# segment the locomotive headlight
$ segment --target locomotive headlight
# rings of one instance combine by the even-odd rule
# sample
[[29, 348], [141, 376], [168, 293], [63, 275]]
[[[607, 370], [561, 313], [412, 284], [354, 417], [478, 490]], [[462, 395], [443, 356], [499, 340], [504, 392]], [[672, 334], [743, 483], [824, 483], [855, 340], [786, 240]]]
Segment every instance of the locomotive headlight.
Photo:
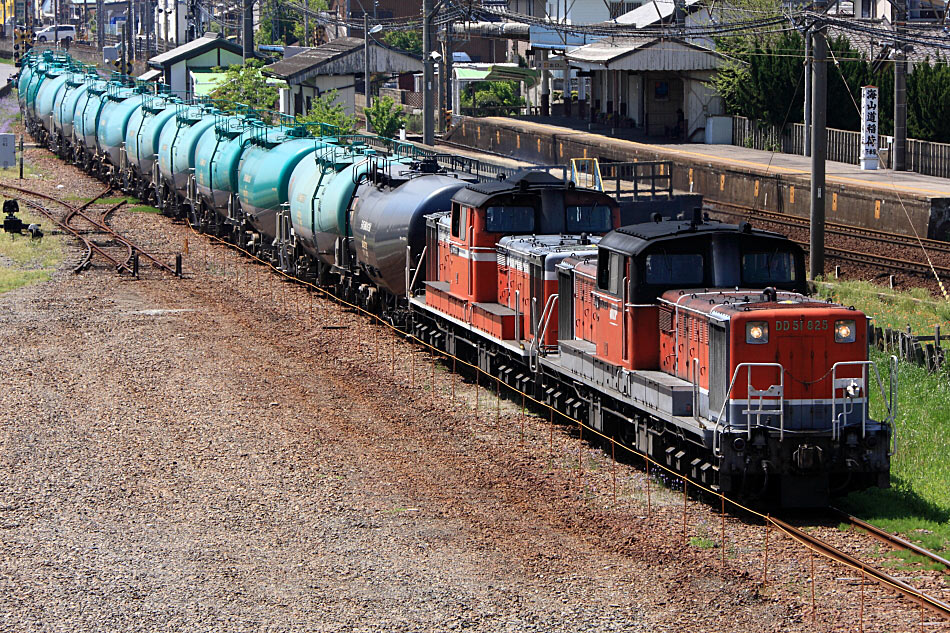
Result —
[[748, 322], [746, 325], [746, 342], [752, 344], [761, 344], [768, 343], [768, 324], [765, 322]]
[[856, 329], [854, 320], [843, 320], [835, 322], [835, 341], [839, 343], [850, 343], [855, 341], [855, 337]]

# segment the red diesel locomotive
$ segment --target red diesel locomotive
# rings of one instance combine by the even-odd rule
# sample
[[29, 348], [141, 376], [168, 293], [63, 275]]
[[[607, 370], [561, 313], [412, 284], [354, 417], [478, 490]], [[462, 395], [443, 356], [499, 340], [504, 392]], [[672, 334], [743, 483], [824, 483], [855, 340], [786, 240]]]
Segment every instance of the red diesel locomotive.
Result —
[[726, 494], [785, 507], [821, 506], [832, 496], [867, 487], [888, 485], [893, 416], [874, 421], [868, 412], [871, 388], [888, 398], [876, 367], [868, 360], [867, 317], [857, 310], [807, 297], [803, 249], [780, 234], [707, 220], [697, 209], [685, 220], [664, 220], [619, 227], [620, 211], [611, 197], [535, 172], [505, 181], [467, 185], [453, 196], [451, 212], [428, 215], [425, 279], [410, 295], [414, 333], [448, 352], [478, 363], [481, 369], [663, 463], [678, 472]]

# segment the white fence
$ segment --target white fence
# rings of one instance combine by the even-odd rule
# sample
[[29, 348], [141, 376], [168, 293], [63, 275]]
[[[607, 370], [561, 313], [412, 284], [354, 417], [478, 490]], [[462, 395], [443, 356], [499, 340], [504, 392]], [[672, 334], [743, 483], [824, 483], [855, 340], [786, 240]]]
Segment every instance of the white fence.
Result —
[[[805, 135], [805, 125], [800, 123], [788, 124], [785, 129], [737, 116], [733, 118], [732, 144], [761, 150], [804, 155]], [[906, 170], [950, 179], [950, 144], [937, 143], [907, 139]], [[851, 131], [828, 128], [827, 160], [858, 165], [860, 152], [860, 133]], [[879, 151], [883, 167], [890, 167], [892, 136], [879, 135]]]

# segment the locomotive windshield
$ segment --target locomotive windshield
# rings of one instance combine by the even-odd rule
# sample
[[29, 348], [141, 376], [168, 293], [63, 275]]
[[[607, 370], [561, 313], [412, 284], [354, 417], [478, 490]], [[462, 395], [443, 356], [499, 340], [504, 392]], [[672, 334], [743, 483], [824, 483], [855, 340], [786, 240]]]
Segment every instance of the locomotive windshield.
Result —
[[795, 258], [790, 251], [782, 249], [776, 249], [766, 252], [748, 252], [743, 254], [741, 266], [743, 283], [748, 285], [755, 286], [765, 286], [777, 284], [787, 284], [796, 281]]
[[520, 233], [532, 233], [535, 229], [535, 208], [527, 206], [489, 206], [486, 210], [486, 231], [515, 234]]
[[610, 207], [603, 205], [590, 205], [586, 206], [567, 206], [566, 229], [568, 233], [606, 233], [613, 228], [612, 214]]
[[678, 287], [685, 287], [702, 285], [705, 279], [704, 262], [703, 255], [696, 253], [656, 253], [645, 256], [645, 283], [653, 285], [660, 285]]

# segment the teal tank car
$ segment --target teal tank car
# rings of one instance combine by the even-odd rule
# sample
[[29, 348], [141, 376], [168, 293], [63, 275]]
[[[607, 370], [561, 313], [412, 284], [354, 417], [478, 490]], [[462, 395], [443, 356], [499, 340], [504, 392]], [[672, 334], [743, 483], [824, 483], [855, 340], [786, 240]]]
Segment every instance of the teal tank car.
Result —
[[75, 109], [80, 97], [87, 91], [90, 85], [90, 77], [81, 73], [73, 73], [67, 80], [63, 94], [54, 107], [53, 116], [54, 130], [67, 139], [72, 138]]
[[[87, 154], [94, 154], [98, 151], [97, 141], [98, 143], [97, 132], [101, 113], [105, 103], [108, 84], [104, 81], [95, 81], [77, 105], [76, 124], [78, 128], [76, 132], [77, 139], [81, 142]], [[82, 106], [81, 116], [78, 110]]]
[[289, 198], [291, 218], [295, 234], [304, 251], [316, 259], [333, 264], [336, 238], [346, 231], [337, 227], [338, 231], [323, 241], [325, 249], [322, 254], [317, 244], [315, 228], [318, 224], [317, 216], [322, 209], [327, 216], [322, 224], [327, 224], [331, 218], [339, 223], [341, 214], [329, 211], [332, 207], [335, 211], [342, 206], [344, 217], [356, 188], [355, 178], [360, 179], [365, 172], [359, 165], [368, 166], [366, 153], [360, 148], [330, 147], [318, 149], [312, 157], [301, 161], [293, 171], [289, 184]]
[[46, 78], [49, 67], [48, 63], [41, 63], [35, 68], [25, 89], [24, 99], [25, 105], [25, 118], [30, 119], [35, 118], [35, 98], [40, 86]]
[[133, 89], [111, 84], [107, 93], [100, 118], [97, 134], [99, 148], [103, 154], [113, 166], [121, 166], [122, 145], [125, 140], [127, 127], [132, 114], [142, 107], [144, 95]]
[[39, 124], [49, 132], [53, 132], [53, 111], [57, 99], [64, 90], [69, 78], [69, 73], [65, 68], [54, 67], [47, 70], [47, 78], [39, 87], [35, 98], [34, 111]]
[[25, 63], [21, 68], [17, 83], [18, 101], [22, 112], [25, 111], [26, 97], [27, 86], [28, 86], [36, 69], [34, 63]]
[[337, 177], [330, 181], [325, 190], [314, 202], [316, 206], [314, 210], [312, 232], [318, 257], [325, 263], [333, 264], [338, 239], [352, 237], [352, 230], [348, 221], [348, 213], [351, 202], [359, 184], [373, 171], [400, 171], [412, 162], [408, 157], [388, 159], [370, 154], [344, 168]]
[[228, 206], [231, 196], [238, 192], [238, 173], [242, 154], [249, 145], [251, 137], [250, 120], [243, 116], [218, 114], [212, 127], [204, 131], [196, 146], [195, 155], [195, 177], [197, 193], [203, 203], [223, 218], [228, 217]]
[[[164, 125], [159, 140], [158, 160], [160, 173], [169, 190], [162, 194], [173, 193], [185, 194], [187, 190], [189, 170], [193, 165], [195, 145], [201, 133], [213, 124], [214, 116], [206, 106], [198, 105], [178, 104], [176, 115]], [[196, 125], [200, 127], [193, 130]]]
[[126, 151], [130, 165], [140, 178], [150, 181], [158, 152], [160, 135], [166, 124], [173, 120], [177, 112], [178, 101], [168, 95], [144, 95], [143, 106], [133, 113], [126, 128]]
[[276, 215], [282, 204], [288, 201], [288, 191], [291, 174], [301, 160], [320, 148], [330, 146], [328, 140], [298, 137], [296, 130], [275, 127], [255, 129], [250, 146], [242, 154], [239, 169], [239, 195], [242, 211], [246, 214], [251, 225], [265, 237], [272, 238], [276, 235]]

